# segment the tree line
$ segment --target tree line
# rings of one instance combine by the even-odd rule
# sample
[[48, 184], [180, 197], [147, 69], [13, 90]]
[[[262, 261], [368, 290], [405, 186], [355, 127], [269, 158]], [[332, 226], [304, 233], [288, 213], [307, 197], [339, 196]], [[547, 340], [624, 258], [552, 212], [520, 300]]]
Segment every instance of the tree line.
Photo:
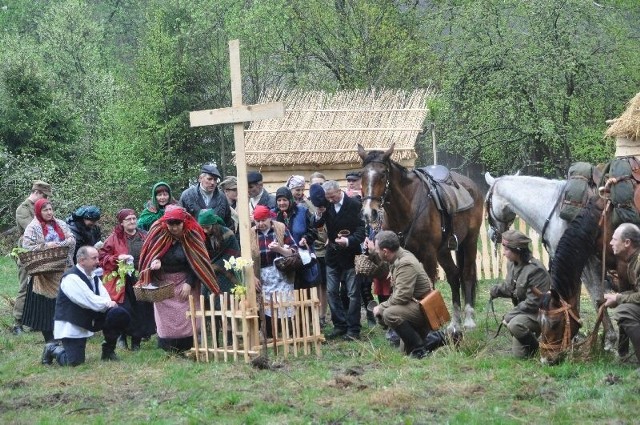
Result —
[[[605, 120], [619, 115], [640, 86], [640, 40], [636, 29], [640, 18], [640, 6], [636, 0], [587, 1], [583, 0], [299, 0], [3, 0], [0, 4], [0, 141], [0, 183], [5, 191], [0, 201], [0, 230], [13, 225], [13, 211], [26, 195], [32, 179], [41, 178], [53, 183], [57, 210], [65, 213], [84, 203], [95, 203], [109, 214], [124, 206], [141, 209], [154, 181], [167, 180], [178, 194], [196, 175], [201, 162], [216, 162], [224, 175], [236, 173], [231, 160], [233, 137], [230, 126], [191, 129], [187, 112], [231, 105], [227, 40], [240, 39], [244, 100], [255, 104], [268, 89], [338, 90], [384, 87], [410, 90], [430, 86], [439, 94], [429, 102], [429, 121], [436, 124], [439, 149], [459, 159], [453, 166], [480, 165], [498, 175], [520, 169], [532, 174], [561, 178], [572, 161], [604, 162], [613, 155], [613, 141], [604, 139]], [[418, 141], [419, 163], [431, 162], [429, 131]]]

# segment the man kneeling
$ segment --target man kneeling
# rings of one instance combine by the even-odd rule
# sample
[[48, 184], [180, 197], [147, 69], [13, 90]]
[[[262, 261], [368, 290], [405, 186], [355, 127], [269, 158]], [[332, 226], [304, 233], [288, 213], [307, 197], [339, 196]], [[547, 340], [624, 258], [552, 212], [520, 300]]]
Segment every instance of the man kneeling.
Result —
[[90, 246], [82, 246], [77, 253], [77, 264], [63, 275], [58, 293], [54, 318], [54, 338], [62, 341], [62, 347], [56, 342], [46, 344], [42, 357], [42, 364], [50, 365], [54, 357], [61, 366], [74, 366], [84, 363], [87, 338], [92, 336], [95, 331], [102, 330], [105, 340], [102, 345], [102, 361], [117, 360], [115, 349], [118, 336], [124, 331], [130, 320], [130, 314], [111, 299], [98, 276], [93, 275], [99, 263], [97, 250]]
[[405, 353], [413, 357], [422, 358], [430, 351], [444, 344], [444, 338], [439, 334], [437, 344], [427, 347], [423, 336], [426, 336], [429, 330], [425, 317], [420, 304], [415, 301], [421, 299], [432, 290], [432, 284], [422, 265], [412, 253], [400, 247], [399, 237], [391, 231], [380, 231], [376, 236], [374, 246], [371, 241], [367, 241], [369, 249], [375, 247], [375, 251], [383, 261], [387, 261], [390, 265], [392, 288], [392, 294], [388, 300], [375, 307], [373, 311], [375, 316], [383, 321], [383, 324], [393, 329], [400, 337], [404, 344]]

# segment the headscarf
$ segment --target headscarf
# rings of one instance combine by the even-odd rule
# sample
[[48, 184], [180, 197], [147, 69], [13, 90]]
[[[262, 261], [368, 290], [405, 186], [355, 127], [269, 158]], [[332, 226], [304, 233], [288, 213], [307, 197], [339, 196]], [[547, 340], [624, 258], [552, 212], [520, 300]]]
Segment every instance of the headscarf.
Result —
[[126, 217], [137, 214], [133, 209], [121, 209], [117, 214], [117, 218], [118, 224], [114, 228], [114, 232], [117, 238], [124, 240], [126, 239], [124, 228], [122, 224]]
[[299, 187], [304, 187], [305, 185], [305, 179], [303, 176], [299, 175], [292, 175], [288, 180], [286, 183], [286, 188], [291, 189]]
[[276, 200], [284, 196], [289, 202], [288, 208], [284, 211], [280, 210], [280, 208], [276, 208], [276, 216], [277, 220], [289, 225], [289, 222], [297, 212], [297, 205], [291, 191], [286, 187], [280, 187], [276, 192]]
[[159, 206], [157, 201], [156, 196], [159, 192], [166, 191], [169, 195], [169, 200], [167, 205], [172, 204], [176, 201], [173, 199], [170, 186], [166, 183], [161, 181], [161, 182], [156, 183], [153, 187], [151, 195], [151, 202], [157, 211], [164, 208]]
[[85, 205], [80, 207], [74, 211], [72, 215], [75, 220], [85, 219], [93, 221], [98, 221], [101, 217], [101, 212], [99, 207], [92, 205]]
[[201, 210], [198, 216], [198, 222], [201, 226], [208, 225], [216, 225], [216, 224], [220, 225], [225, 226], [225, 222], [219, 216], [215, 214], [214, 210], [210, 209], [204, 209], [206, 210]]
[[205, 234], [201, 227], [189, 213], [182, 207], [171, 205], [165, 209], [165, 215], [152, 225], [142, 248], [140, 259], [140, 266], [141, 272], [139, 281], [142, 286], [151, 283], [151, 272], [149, 268], [154, 259], [162, 257], [169, 249], [176, 238], [168, 231], [167, 220], [180, 220], [184, 222], [183, 233], [177, 238], [181, 243], [190, 266], [200, 281], [204, 284], [215, 294], [221, 293], [215, 275], [205, 244]]
[[257, 205], [254, 210], [253, 214], [254, 220], [260, 220], [271, 219], [275, 218], [276, 215], [266, 206], [262, 205]]
[[52, 225], [55, 231], [59, 235], [60, 240], [64, 240], [65, 238], [64, 232], [55, 219], [55, 217], [50, 221], [45, 221], [42, 215], [42, 209], [47, 205], [52, 204], [47, 198], [42, 198], [35, 202], [34, 207], [35, 215], [37, 219], [40, 222], [45, 240], [48, 233], [48, 225]]

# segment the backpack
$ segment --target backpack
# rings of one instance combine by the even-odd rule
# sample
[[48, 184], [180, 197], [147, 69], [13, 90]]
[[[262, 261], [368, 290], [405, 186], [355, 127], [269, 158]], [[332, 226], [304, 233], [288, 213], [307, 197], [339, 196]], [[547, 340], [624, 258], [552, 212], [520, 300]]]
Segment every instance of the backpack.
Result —
[[568, 171], [567, 182], [564, 190], [559, 214], [561, 218], [568, 222], [572, 221], [578, 214], [594, 191], [595, 186], [594, 179], [594, 166], [585, 162], [577, 162], [572, 164]]

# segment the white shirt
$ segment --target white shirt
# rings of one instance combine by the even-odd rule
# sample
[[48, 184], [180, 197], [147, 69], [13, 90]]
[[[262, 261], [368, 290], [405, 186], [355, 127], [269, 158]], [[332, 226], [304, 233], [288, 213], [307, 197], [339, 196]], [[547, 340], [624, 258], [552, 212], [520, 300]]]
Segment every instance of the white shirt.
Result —
[[[70, 274], [61, 279], [60, 290], [74, 303], [84, 308], [100, 312], [104, 312], [108, 309], [112, 299], [98, 278], [99, 292], [100, 295], [96, 295], [78, 275]], [[54, 323], [54, 339], [71, 338], [88, 338], [95, 333], [66, 321], [56, 320]], [[94, 283], [93, 278], [87, 275], [81, 266], [77, 265], [78, 269], [87, 276], [93, 285]]]
[[253, 211], [258, 204], [264, 192], [264, 187], [259, 194], [255, 197], [250, 197], [250, 203], [249, 201], [250, 207], [250, 212], [253, 213]]
[[344, 197], [345, 195], [344, 191], [341, 191], [341, 197], [340, 201], [334, 204], [334, 208], [336, 213], [338, 213], [339, 212], [344, 201]]

